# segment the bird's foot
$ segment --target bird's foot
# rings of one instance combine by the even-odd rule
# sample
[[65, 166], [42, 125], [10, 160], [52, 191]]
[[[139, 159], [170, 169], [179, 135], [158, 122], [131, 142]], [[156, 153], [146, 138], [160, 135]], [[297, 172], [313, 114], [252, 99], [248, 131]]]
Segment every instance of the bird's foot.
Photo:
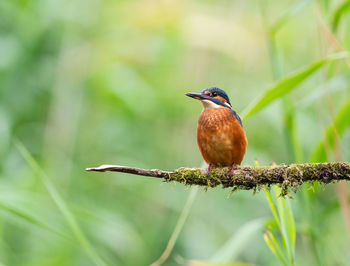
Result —
[[207, 174], [206, 172], [208, 178], [208, 176], [209, 176], [211, 171], [213, 167], [212, 163], [211, 165], [210, 163], [207, 169]]
[[235, 169], [238, 167], [234, 164], [233, 163], [228, 173], [228, 177], [232, 178], [231, 177], [234, 175]]

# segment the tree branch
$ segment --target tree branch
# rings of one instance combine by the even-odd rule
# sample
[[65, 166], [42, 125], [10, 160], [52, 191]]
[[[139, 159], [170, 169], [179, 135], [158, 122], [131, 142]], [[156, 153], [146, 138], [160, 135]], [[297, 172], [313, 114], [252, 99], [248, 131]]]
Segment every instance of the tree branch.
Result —
[[260, 167], [246, 166], [238, 167], [235, 171], [233, 177], [227, 175], [229, 168], [214, 168], [208, 177], [204, 168], [180, 168], [170, 172], [156, 169], [149, 170], [115, 165], [102, 165], [96, 168], [87, 168], [86, 171], [96, 171], [101, 172], [110, 171], [119, 172], [151, 177], [162, 178], [167, 182], [174, 181], [189, 185], [198, 185], [208, 187], [214, 187], [221, 185], [225, 188], [230, 187], [234, 190], [241, 189], [248, 190], [252, 189], [256, 190], [264, 186], [269, 186], [275, 184], [281, 185], [282, 189], [282, 195], [287, 195], [290, 187], [295, 191], [298, 187], [305, 182], [312, 181], [316, 181], [327, 184], [333, 182], [341, 180], [350, 180], [350, 163], [339, 162], [335, 163], [296, 164], [288, 165], [279, 165]]

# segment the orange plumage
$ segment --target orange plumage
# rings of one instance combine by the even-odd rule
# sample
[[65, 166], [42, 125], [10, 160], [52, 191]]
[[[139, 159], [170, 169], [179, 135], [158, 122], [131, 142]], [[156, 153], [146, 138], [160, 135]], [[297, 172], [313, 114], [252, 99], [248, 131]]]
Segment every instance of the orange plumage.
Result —
[[203, 110], [198, 121], [197, 134], [197, 142], [201, 153], [205, 161], [213, 166], [225, 166], [240, 165], [246, 152], [247, 140], [244, 132], [239, 122], [229, 109], [224, 107], [218, 108], [211, 108]]

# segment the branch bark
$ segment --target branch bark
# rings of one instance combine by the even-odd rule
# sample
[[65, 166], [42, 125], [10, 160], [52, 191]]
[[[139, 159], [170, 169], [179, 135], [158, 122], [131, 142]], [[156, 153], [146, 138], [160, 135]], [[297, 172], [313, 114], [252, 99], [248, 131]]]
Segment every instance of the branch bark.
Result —
[[204, 168], [180, 168], [173, 171], [166, 171], [155, 169], [149, 170], [123, 166], [115, 165], [104, 165], [94, 168], [87, 168], [86, 171], [94, 171], [101, 172], [112, 171], [159, 178], [163, 179], [167, 182], [174, 181], [187, 185], [198, 185], [208, 187], [215, 187], [221, 184], [223, 188], [233, 188], [233, 190], [241, 189], [248, 190], [252, 189], [256, 190], [266, 186], [270, 186], [274, 184], [279, 184], [282, 188], [282, 196], [287, 195], [291, 187], [294, 191], [305, 182], [316, 181], [326, 184], [337, 181], [344, 180], [350, 180], [350, 164], [343, 162], [338, 162], [334, 163], [323, 163], [303, 164], [279, 165], [260, 167], [246, 166], [238, 167], [235, 171], [233, 177], [227, 175], [229, 168], [214, 168], [208, 177]]

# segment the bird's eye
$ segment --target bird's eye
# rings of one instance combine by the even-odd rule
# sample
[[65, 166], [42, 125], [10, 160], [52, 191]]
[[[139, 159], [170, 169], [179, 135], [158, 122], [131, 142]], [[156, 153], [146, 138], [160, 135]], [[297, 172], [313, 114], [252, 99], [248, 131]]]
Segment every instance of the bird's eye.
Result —
[[217, 94], [216, 92], [212, 92], [212, 96], [214, 97], [218, 95]]

